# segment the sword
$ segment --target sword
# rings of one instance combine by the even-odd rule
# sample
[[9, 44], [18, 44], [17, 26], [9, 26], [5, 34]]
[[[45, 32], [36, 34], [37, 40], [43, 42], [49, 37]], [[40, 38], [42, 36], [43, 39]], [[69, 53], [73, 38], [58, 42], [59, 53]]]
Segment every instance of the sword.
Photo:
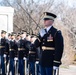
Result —
[[53, 75], [59, 75], [59, 68], [55, 70], [53, 68]]
[[35, 75], [39, 75], [37, 73], [38, 70], [37, 69], [37, 64], [39, 64], [39, 61], [36, 61], [35, 64]]
[[24, 61], [24, 75], [27, 75], [27, 58], [24, 57], [23, 59]]
[[7, 74], [7, 69], [6, 60], [7, 62], [6, 57], [7, 57], [5, 53], [4, 55], [4, 59], [5, 69], [5, 74]]
[[28, 60], [28, 75], [30, 75], [30, 65]]
[[15, 71], [15, 75], [18, 75], [18, 58], [16, 58], [14, 59]]
[[10, 66], [9, 63], [10, 65], [10, 60], [8, 60], [7, 69], [7, 75], [11, 75], [10, 74], [9, 68]]
[[17, 59], [16, 64], [17, 69], [16, 72], [17, 74], [15, 75], [18, 75], [18, 61]]

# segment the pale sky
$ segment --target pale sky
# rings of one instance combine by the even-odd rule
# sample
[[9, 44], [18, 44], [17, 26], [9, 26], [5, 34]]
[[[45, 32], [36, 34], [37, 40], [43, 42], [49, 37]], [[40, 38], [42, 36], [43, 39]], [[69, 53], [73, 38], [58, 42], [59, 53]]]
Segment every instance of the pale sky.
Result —
[[[64, 3], [66, 6], [73, 7], [73, 6], [76, 7], [76, 0], [54, 0], [54, 3], [57, 4]], [[45, 2], [50, 1], [52, 0], [41, 0], [40, 1], [40, 3], [41, 3], [45, 1]], [[34, 0], [36, 2], [40, 0], [38, 0]]]
[[[60, 4], [61, 2], [65, 4], [67, 6], [74, 7], [72, 6], [76, 7], [76, 0], [54, 0], [55, 3], [53, 4]], [[36, 2], [39, 1], [40, 3], [40, 4], [44, 2], [45, 1], [45, 2], [50, 1], [52, 0], [33, 0]], [[0, 0], [0, 2], [2, 1], [4, 0]], [[26, 1], [30, 1], [28, 0], [26, 0]], [[25, 1], [23, 0], [21, 0], [23, 1]], [[12, 1], [14, 0], [11, 0]], [[10, 1], [10, 0], [9, 0], [9, 1]]]

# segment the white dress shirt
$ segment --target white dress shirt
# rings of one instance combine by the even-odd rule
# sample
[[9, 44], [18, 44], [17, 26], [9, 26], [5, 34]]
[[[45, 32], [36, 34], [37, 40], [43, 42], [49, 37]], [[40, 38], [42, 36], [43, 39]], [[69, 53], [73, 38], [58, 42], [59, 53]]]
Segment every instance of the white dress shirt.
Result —
[[48, 33], [49, 29], [53, 26], [52, 25], [44, 29], [48, 30], [47, 31]]

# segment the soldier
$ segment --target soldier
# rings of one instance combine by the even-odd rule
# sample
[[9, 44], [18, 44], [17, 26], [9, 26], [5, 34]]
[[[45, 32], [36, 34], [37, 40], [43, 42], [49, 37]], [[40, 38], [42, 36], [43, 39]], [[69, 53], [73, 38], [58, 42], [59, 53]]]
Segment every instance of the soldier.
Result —
[[35, 69], [35, 75], [40, 75], [40, 72], [39, 61], [41, 55], [40, 48], [39, 46], [36, 50], [36, 56]]
[[[34, 64], [35, 68], [35, 75], [40, 75], [40, 71], [39, 64], [40, 52], [40, 48], [38, 47], [39, 48], [35, 48], [30, 51], [34, 50], [35, 54], [34, 53], [35, 64], [34, 62], [35, 66]], [[36, 39], [36, 35], [33, 35], [32, 38], [32, 45], [34, 43]]]
[[11, 33], [8, 33], [8, 39], [10, 42], [11, 38]]
[[57, 30], [57, 29], [53, 27], [54, 20], [57, 16], [55, 14], [47, 12], [44, 12], [44, 24], [45, 28], [40, 30], [38, 37], [38, 38], [35, 42], [33, 46], [34, 47], [40, 47], [41, 49], [40, 48], [41, 52], [41, 56], [39, 62], [40, 60], [40, 71], [41, 75], [52, 75], [53, 71], [54, 68], [54, 70], [58, 69], [61, 63], [61, 59], [63, 51], [64, 46], [63, 41], [63, 37], [60, 30]]
[[18, 33], [16, 37], [16, 41], [18, 44], [18, 42], [21, 38], [20, 33]]
[[24, 75], [24, 58], [27, 58], [28, 50], [26, 44], [26, 40], [24, 36], [24, 35], [23, 31], [21, 34], [21, 38], [18, 42], [17, 44], [18, 46], [18, 52], [19, 64], [19, 71], [20, 75]]
[[[35, 67], [36, 55], [36, 48], [32, 49], [30, 49], [29, 52], [29, 62], [30, 70], [29, 68], [30, 74], [35, 75]], [[34, 37], [33, 34], [30, 38], [30, 41], [32, 45], [34, 42]]]
[[18, 49], [17, 44], [15, 40], [15, 38], [16, 34], [14, 33], [12, 33], [11, 36], [11, 40], [9, 42], [9, 54], [10, 64], [9, 71], [11, 71], [12, 75], [15, 75], [15, 60], [17, 56], [17, 51]]
[[2, 75], [6, 75], [6, 65], [8, 61], [9, 48], [8, 40], [6, 38], [6, 31], [2, 30], [1, 33], [1, 43], [0, 47], [1, 53], [0, 52], [1, 58], [1, 63], [2, 71]]

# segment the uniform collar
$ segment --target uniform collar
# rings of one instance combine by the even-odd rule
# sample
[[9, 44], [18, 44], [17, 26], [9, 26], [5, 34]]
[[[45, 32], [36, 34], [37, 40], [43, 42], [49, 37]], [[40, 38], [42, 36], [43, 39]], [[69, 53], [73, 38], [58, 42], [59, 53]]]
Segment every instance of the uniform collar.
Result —
[[52, 25], [50, 26], [44, 29], [48, 30], [47, 31], [47, 32], [51, 29]]
[[21, 39], [24, 40], [26, 38], [24, 37]]
[[11, 40], [12, 42], [16, 40], [14, 39]]

